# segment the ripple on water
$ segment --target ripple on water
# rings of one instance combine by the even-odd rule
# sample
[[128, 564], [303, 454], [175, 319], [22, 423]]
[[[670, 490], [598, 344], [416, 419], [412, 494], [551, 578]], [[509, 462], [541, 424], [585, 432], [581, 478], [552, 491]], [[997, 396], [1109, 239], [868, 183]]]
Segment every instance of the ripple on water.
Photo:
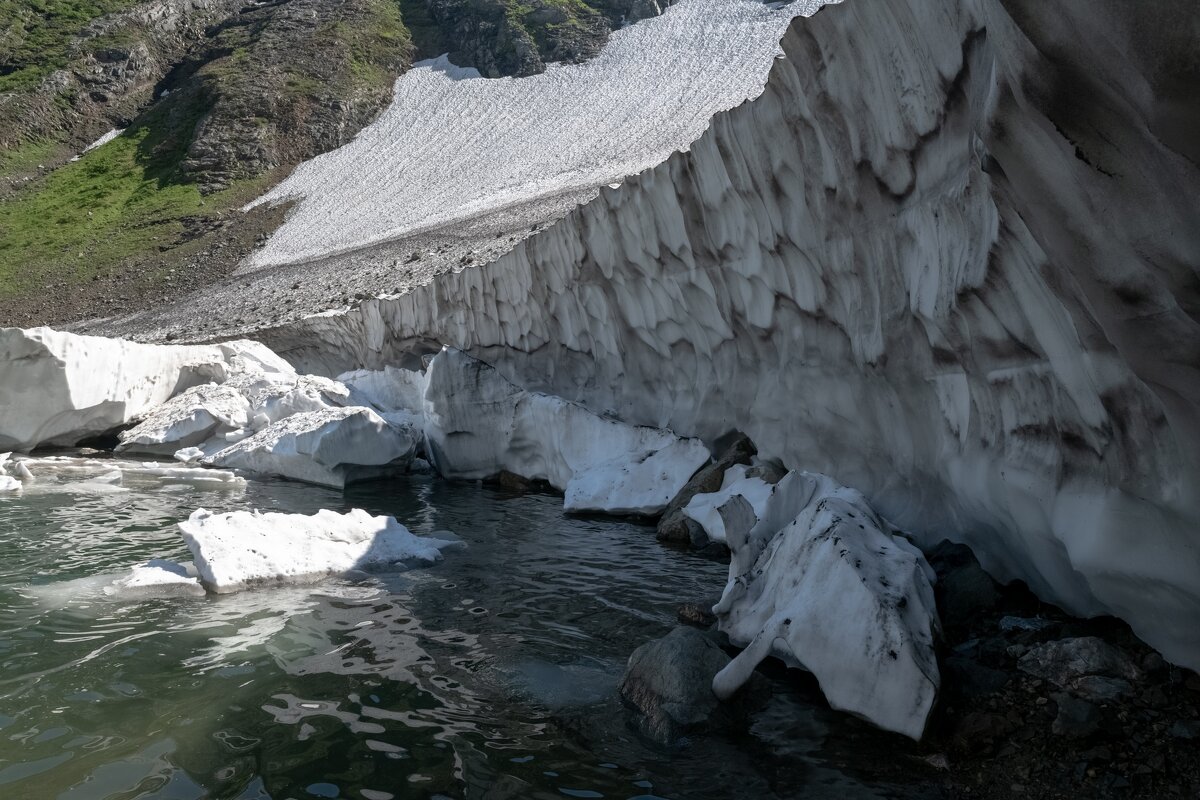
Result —
[[[723, 743], [678, 754], [654, 750], [627, 730], [614, 687], [633, 647], [670, 629], [678, 601], [710, 596], [724, 583], [724, 566], [661, 548], [648, 528], [623, 522], [564, 516], [559, 496], [515, 496], [474, 484], [451, 484], [420, 478], [354, 487], [343, 495], [285, 482], [251, 482], [240, 492], [137, 486], [127, 492], [41, 491], [0, 502], [0, 797], [481, 797], [487, 789], [510, 787], [509, 797], [726, 797], [749, 790], [764, 798], [777, 795], [754, 758]], [[450, 529], [470, 544], [429, 569], [216, 597], [115, 601], [98, 590], [114, 575], [149, 557], [189, 558], [174, 525], [199, 506], [216, 511], [252, 508], [311, 513], [322, 507], [394, 514], [420, 535]]]

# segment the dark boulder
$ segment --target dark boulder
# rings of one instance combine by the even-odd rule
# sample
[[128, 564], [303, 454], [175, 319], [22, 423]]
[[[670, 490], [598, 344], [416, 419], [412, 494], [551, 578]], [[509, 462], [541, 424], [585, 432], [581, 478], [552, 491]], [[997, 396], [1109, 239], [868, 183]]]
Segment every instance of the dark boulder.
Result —
[[757, 451], [752, 441], [743, 434], [737, 434], [714, 461], [697, 472], [685, 485], [671, 502], [658, 523], [657, 538], [661, 541], [705, 545], [708, 541], [699, 525], [683, 515], [682, 510], [696, 494], [713, 493], [720, 489], [725, 473], [729, 468], [739, 464], [750, 464]]
[[944, 628], [949, 632], [968, 628], [981, 615], [993, 610], [1002, 599], [996, 583], [982, 568], [972, 551], [964, 545], [943, 541], [927, 554], [927, 559], [938, 575], [935, 591], [939, 614]]
[[755, 681], [729, 702], [723, 703], [712, 693], [712, 678], [729, 663], [730, 659], [711, 637], [693, 627], [677, 627], [664, 637], [644, 644], [633, 652], [619, 688], [620, 697], [636, 712], [636, 725], [643, 735], [661, 744], [672, 744], [685, 734], [715, 725], [728, 724], [746, 710], [748, 698], [762, 697], [764, 680]]

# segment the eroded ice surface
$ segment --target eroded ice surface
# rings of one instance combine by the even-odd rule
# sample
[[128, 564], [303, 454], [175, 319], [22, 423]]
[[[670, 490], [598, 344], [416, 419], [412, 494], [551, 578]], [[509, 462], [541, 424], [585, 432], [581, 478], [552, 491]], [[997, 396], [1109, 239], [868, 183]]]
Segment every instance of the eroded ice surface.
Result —
[[564, 506], [567, 510], [649, 515], [661, 512], [689, 479], [710, 457], [707, 449], [700, 440], [680, 438], [669, 430], [631, 425], [599, 415], [560, 398], [525, 391], [504, 379], [495, 369], [454, 349], [442, 350], [428, 367], [424, 409], [425, 434], [428, 450], [444, 477], [474, 479], [490, 477], [504, 470], [532, 480], [544, 480], [565, 493]]
[[[771, 654], [813, 672], [832, 707], [854, 713], [885, 729], [919, 739], [937, 694], [940, 679], [932, 640], [938, 624], [928, 565], [919, 551], [892, 533], [891, 526], [876, 515], [859, 492], [840, 486], [826, 476], [793, 472], [775, 485], [763, 511], [756, 513], [745, 498], [735, 494], [720, 509], [732, 555], [729, 581], [715, 610], [721, 628], [743, 651], [713, 679], [714, 693], [726, 698], [742, 686], [762, 659]], [[800, 510], [780, 528], [774, 521]]]
[[292, 368], [261, 344], [243, 341], [201, 346], [144, 345], [119, 339], [75, 335], [42, 327], [27, 330], [12, 328], [0, 330], [0, 447], [25, 450], [41, 445], [71, 445], [128, 423], [193, 385], [222, 381], [234, 375], [250, 372], [290, 372]]
[[355, 570], [376, 570], [406, 563], [432, 563], [441, 559], [441, 550], [460, 543], [454, 541], [415, 536], [392, 516], [373, 516], [358, 508], [342, 514], [323, 509], [312, 515], [250, 512], [242, 511], [214, 514], [200, 508], [178, 526], [195, 559], [196, 569], [203, 586], [217, 593], [227, 593], [253, 586], [302, 581]]
[[292, 175], [254, 204], [303, 198], [288, 220], [251, 260], [256, 267], [292, 262], [362, 246], [527, 201], [580, 188], [606, 185], [653, 165], [697, 139], [712, 115], [759, 94], [789, 20], [800, 14], [812, 14], [823, 0], [800, 0], [778, 9], [754, 0], [683, 0], [660, 16], [616, 32], [599, 56], [581, 65], [551, 65], [544, 74], [520, 79], [464, 80], [442, 61], [416, 66], [397, 81], [391, 107], [349, 145], [300, 165]]
[[203, 459], [205, 464], [267, 475], [273, 475], [341, 489], [348, 480], [380, 474], [385, 470], [401, 470], [413, 457], [419, 442], [418, 433], [409, 425], [394, 425], [370, 409], [362, 407], [349, 407], [307, 412], [291, 415]]

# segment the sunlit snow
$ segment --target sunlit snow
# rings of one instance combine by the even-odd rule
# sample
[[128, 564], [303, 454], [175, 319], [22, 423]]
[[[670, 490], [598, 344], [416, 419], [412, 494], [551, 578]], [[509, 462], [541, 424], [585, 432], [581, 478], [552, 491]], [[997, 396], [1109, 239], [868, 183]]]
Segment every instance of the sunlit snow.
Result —
[[662, 15], [618, 31], [598, 57], [582, 65], [552, 65], [544, 74], [520, 79], [474, 79], [442, 58], [412, 69], [397, 81], [392, 105], [349, 145], [300, 165], [288, 179], [251, 205], [303, 197], [285, 224], [250, 261], [253, 267], [283, 264], [352, 249], [566, 191], [610, 184], [653, 165], [699, 138], [712, 116], [760, 93], [786, 27], [794, 16], [813, 14], [826, 0], [800, 0], [781, 8], [753, 0], [683, 0]]

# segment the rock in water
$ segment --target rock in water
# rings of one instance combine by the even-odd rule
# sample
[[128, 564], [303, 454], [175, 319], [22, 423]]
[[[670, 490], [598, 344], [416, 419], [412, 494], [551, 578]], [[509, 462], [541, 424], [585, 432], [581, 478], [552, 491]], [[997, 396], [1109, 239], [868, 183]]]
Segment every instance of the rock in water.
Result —
[[312, 516], [279, 513], [235, 512], [215, 515], [201, 508], [178, 525], [193, 556], [201, 583], [215, 593], [228, 593], [255, 586], [304, 581], [354, 570], [377, 570], [408, 562], [433, 563], [441, 559], [441, 550], [460, 543], [416, 536], [393, 517], [373, 517], [359, 508], [342, 515], [325, 509]]
[[410, 427], [394, 425], [370, 409], [359, 407], [335, 408], [296, 414], [271, 424], [258, 433], [235, 443], [204, 459], [204, 464], [268, 475], [276, 475], [295, 480], [343, 489], [346, 483], [402, 470], [412, 460], [419, 440], [417, 432]]
[[[938, 691], [939, 673], [932, 643], [938, 624], [928, 564], [916, 549], [891, 534], [890, 527], [872, 511], [861, 495], [821, 475], [792, 473], [779, 483], [762, 513], [756, 513], [745, 499], [736, 495], [722, 507], [728, 543], [733, 553], [728, 584], [715, 610], [721, 630], [745, 650], [714, 678], [713, 689], [719, 697], [727, 697], [748, 679], [757, 664], [770, 654], [814, 673], [831, 707], [858, 715], [882, 728], [920, 739]], [[799, 505], [801, 509], [790, 522], [778, 527], [773, 521]]]
[[677, 627], [664, 637], [641, 645], [632, 653], [619, 689], [621, 697], [639, 713], [638, 727], [646, 736], [666, 745], [673, 742], [686, 732], [703, 726], [718, 708], [719, 701], [712, 688], [713, 677], [729, 663], [730, 659], [710, 638], [694, 628]]
[[211, 382], [222, 382], [232, 375], [247, 372], [290, 372], [292, 368], [261, 344], [246, 341], [204, 346], [143, 345], [123, 340], [63, 333], [42, 327], [27, 330], [12, 328], [0, 329], [0, 435], [0, 448], [27, 450], [42, 445], [70, 445], [123, 426], [191, 386]]
[[564, 399], [523, 391], [503, 378], [494, 368], [451, 348], [436, 355], [428, 369], [424, 408], [425, 435], [435, 464], [444, 478], [485, 479], [505, 470], [531, 480], [544, 480], [565, 493], [564, 506], [569, 511], [595, 511], [609, 513], [651, 515], [660, 513], [709, 457], [708, 449], [697, 439], [683, 439], [664, 429], [630, 425], [600, 416]]
[[692, 531], [695, 522], [685, 514], [684, 509], [696, 495], [717, 492], [722, 488], [728, 471], [735, 465], [749, 464], [757, 452], [752, 440], [740, 433], [731, 444], [710, 464], [698, 471], [669, 504], [658, 524], [656, 535], [660, 541], [689, 542], [693, 540]]

